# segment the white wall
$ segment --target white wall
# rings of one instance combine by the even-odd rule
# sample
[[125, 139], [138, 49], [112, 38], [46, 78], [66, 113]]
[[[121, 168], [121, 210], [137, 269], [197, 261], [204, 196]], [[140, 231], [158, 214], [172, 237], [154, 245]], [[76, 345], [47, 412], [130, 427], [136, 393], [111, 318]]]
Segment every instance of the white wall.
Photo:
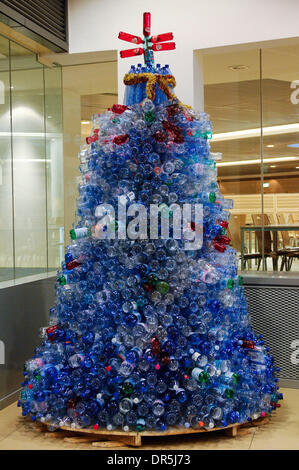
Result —
[[[139, 35], [142, 34], [142, 13], [149, 10], [152, 14], [152, 33], [156, 34], [170, 31], [174, 31], [177, 47], [176, 51], [156, 53], [156, 63], [169, 63], [177, 81], [176, 93], [184, 103], [194, 104], [193, 50], [198, 49], [253, 42], [295, 37], [299, 35], [298, 23], [299, 11], [299, 0], [159, 0], [69, 0], [69, 31], [70, 53], [97, 51], [130, 48], [130, 44], [116, 39], [120, 30]], [[122, 77], [132, 63], [141, 62], [140, 58], [120, 60], [118, 73], [120, 102], [123, 94]], [[195, 81], [200, 80], [200, 72], [195, 70]], [[200, 102], [200, 95], [195, 101]]]

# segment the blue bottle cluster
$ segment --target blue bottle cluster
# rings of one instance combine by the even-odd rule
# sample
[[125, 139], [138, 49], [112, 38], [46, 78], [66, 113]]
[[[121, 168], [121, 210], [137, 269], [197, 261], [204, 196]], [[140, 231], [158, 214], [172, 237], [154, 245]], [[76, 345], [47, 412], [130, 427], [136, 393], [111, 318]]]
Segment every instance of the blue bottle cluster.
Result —
[[[141, 83], [134, 86], [127, 86], [125, 91], [124, 102], [125, 105], [130, 105], [142, 102], [146, 97], [146, 83]], [[167, 75], [171, 75], [171, 71], [168, 64], [162, 67], [160, 64], [152, 65], [146, 65], [142, 66], [139, 62], [136, 67], [132, 65], [128, 73], [133, 74], [149, 73], [162, 75], [163, 76]], [[154, 101], [155, 105], [164, 103], [167, 99], [165, 95], [159, 87], [155, 84], [155, 90], [156, 96]], [[171, 86], [169, 90], [172, 90]]]
[[[20, 400], [24, 416], [30, 414], [32, 419], [48, 423], [54, 428], [64, 425], [79, 428], [138, 430], [164, 430], [170, 427], [201, 428], [210, 429], [257, 418], [274, 411], [281, 396], [275, 375], [275, 367], [261, 336], [257, 337], [250, 325], [241, 277], [237, 274], [235, 250], [230, 246], [227, 230], [232, 202], [223, 198], [219, 190], [216, 165], [219, 154], [210, 153], [211, 124], [207, 115], [183, 106], [176, 99], [169, 101], [160, 91], [153, 102], [147, 99], [138, 84], [127, 88], [125, 106], [116, 105], [104, 113], [93, 117], [93, 130], [87, 144], [82, 147], [79, 156], [82, 177], [77, 204], [77, 221], [72, 230], [70, 243], [66, 248], [65, 259], [57, 276], [55, 305], [50, 311], [50, 326], [41, 329], [42, 342], [31, 359], [26, 362]], [[118, 227], [116, 219], [110, 208], [116, 206], [119, 197], [125, 207], [132, 202], [141, 204], [148, 208], [150, 204], [199, 203], [203, 204], [203, 246], [197, 250], [184, 250], [184, 239], [105, 239], [110, 227]], [[102, 215], [106, 215], [106, 224], [98, 223]], [[195, 229], [191, 221], [189, 230]]]

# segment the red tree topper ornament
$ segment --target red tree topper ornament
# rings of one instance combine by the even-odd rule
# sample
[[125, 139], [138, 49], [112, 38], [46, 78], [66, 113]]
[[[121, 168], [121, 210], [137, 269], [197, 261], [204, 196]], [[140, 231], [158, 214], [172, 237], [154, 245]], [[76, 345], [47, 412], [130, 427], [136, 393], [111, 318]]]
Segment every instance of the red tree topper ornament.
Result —
[[124, 32], [120, 32], [118, 38], [122, 40], [136, 44], [140, 44], [144, 42], [143, 41], [141, 37], [135, 36]]
[[144, 54], [144, 60], [146, 65], [153, 65], [154, 62], [153, 57], [153, 51], [174, 50], [175, 48], [175, 42], [165, 42], [173, 39], [173, 32], [159, 34], [154, 36], [150, 36], [151, 32], [151, 15], [148, 11], [143, 14], [143, 33], [144, 37], [143, 39], [139, 36], [134, 35], [120, 31], [118, 38], [125, 41], [138, 45], [143, 45], [143, 48], [137, 47], [133, 49], [129, 49], [120, 51], [121, 58], [125, 58], [137, 56]]
[[120, 51], [120, 54], [121, 58], [127, 58], [136, 56], [141, 55], [144, 53], [143, 49], [141, 48], [137, 48], [135, 49], [131, 49]]
[[160, 34], [156, 36], [152, 36], [151, 38], [151, 42], [154, 43], [158, 43], [168, 41], [173, 39], [173, 33], [171, 32], [169, 33]]
[[170, 43], [159, 44], [161, 43], [153, 44], [152, 46], [152, 50], [155, 51], [170, 50], [174, 50], [175, 48], [175, 43], [173, 42], [168, 42]]
[[144, 36], [148, 37], [150, 36], [151, 24], [151, 15], [149, 12], [145, 12], [143, 15], [143, 32]]

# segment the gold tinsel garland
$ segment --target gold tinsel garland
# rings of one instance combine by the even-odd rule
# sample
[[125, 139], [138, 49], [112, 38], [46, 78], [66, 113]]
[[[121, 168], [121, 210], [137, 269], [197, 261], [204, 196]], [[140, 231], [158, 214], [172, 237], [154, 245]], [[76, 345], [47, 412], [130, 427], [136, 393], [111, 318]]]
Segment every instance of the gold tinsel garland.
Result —
[[143, 73], [139, 74], [126, 74], [124, 77], [124, 85], [135, 85], [141, 83], [146, 83], [146, 94], [148, 99], [154, 101], [156, 93], [155, 90], [155, 85], [157, 84], [163, 92], [164, 92], [168, 99], [175, 99], [176, 95], [170, 91], [169, 86], [175, 87], [176, 83], [175, 78], [171, 75], [164, 75], [148, 73]]

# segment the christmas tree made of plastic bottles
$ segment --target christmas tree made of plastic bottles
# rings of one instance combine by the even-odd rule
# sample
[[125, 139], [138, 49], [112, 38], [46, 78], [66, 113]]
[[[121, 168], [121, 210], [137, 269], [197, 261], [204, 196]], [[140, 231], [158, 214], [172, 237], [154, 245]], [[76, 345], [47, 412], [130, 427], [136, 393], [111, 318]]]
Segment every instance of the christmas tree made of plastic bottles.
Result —
[[[82, 178], [77, 205], [77, 222], [71, 232], [71, 242], [66, 248], [65, 259], [57, 276], [55, 305], [50, 311], [50, 326], [42, 329], [42, 342], [25, 366], [23, 387], [19, 403], [23, 409], [23, 414], [56, 427], [63, 426], [81, 428], [161, 431], [171, 427], [210, 429], [257, 418], [273, 411], [278, 405], [279, 395], [273, 360], [260, 337], [256, 336], [251, 327], [241, 277], [237, 275], [236, 252], [231, 246], [227, 233], [231, 203], [220, 194], [217, 179], [216, 161], [220, 156], [210, 152], [211, 124], [206, 113], [199, 113], [184, 105], [173, 94], [175, 80], [167, 67], [154, 66], [153, 51], [175, 49], [172, 33], [150, 36], [150, 13], [144, 13], [144, 38], [120, 32], [119, 38], [134, 43], [137, 48], [120, 52], [123, 58], [144, 54], [145, 66], [132, 67], [124, 79], [126, 86], [125, 105], [116, 105], [102, 114], [93, 116], [93, 131], [79, 155]], [[203, 212], [203, 242], [200, 249], [186, 250], [184, 238], [118, 238], [117, 233], [124, 228], [109, 208], [120, 204], [124, 210], [132, 202], [147, 208], [157, 203], [163, 214], [163, 208], [172, 204], [201, 204]], [[192, 221], [181, 230], [197, 231], [196, 222]], [[114, 230], [115, 238], [108, 237]]]

